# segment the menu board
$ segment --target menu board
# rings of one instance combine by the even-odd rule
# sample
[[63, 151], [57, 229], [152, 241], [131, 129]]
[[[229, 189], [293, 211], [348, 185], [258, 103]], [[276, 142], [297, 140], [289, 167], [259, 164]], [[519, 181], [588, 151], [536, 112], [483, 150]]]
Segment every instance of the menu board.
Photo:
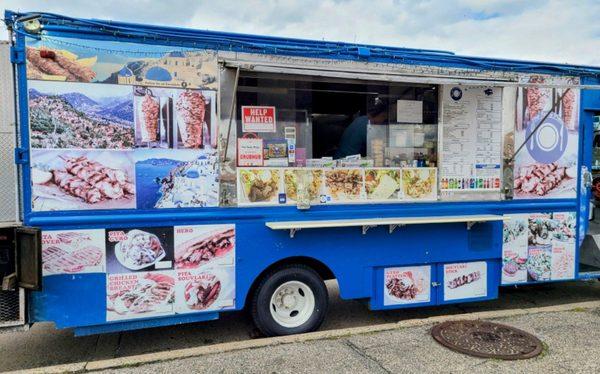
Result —
[[156, 227], [134, 227], [76, 230], [43, 230], [42, 235], [42, 261], [43, 277], [49, 276], [100, 273], [106, 274], [106, 321], [126, 320], [187, 313], [229, 310], [235, 308], [235, 293], [236, 233], [234, 224], [200, 225]]
[[437, 201], [437, 169], [424, 167], [420, 168], [385, 168], [363, 167], [330, 167], [280, 168], [256, 167], [254, 168], [237, 168], [238, 176], [237, 180], [238, 206], [295, 205], [302, 201], [312, 204], [333, 204], [396, 203], [406, 201]]
[[121, 228], [106, 230], [106, 321], [125, 320], [186, 313], [233, 309], [235, 305], [235, 226], [230, 224], [206, 225], [163, 227]]
[[477, 191], [500, 190], [502, 146], [502, 89], [497, 87], [470, 87], [445, 85], [443, 89], [443, 109], [441, 133], [441, 150], [440, 185], [442, 191]]
[[575, 263], [576, 249], [575, 236], [576, 216], [574, 212], [557, 212], [553, 213], [539, 213], [511, 215], [511, 219], [505, 222], [503, 231], [502, 272], [502, 284], [508, 284], [571, 279], [575, 278]]

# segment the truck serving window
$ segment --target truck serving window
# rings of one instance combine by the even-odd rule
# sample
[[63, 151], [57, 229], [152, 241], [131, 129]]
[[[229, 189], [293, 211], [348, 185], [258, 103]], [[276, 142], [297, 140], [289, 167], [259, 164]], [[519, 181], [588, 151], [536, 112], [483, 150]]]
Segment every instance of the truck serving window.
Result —
[[404, 200], [437, 200], [438, 86], [364, 81], [249, 72], [240, 72], [236, 101], [236, 156], [238, 205], [268, 205], [295, 204], [302, 200], [310, 204], [394, 202]]

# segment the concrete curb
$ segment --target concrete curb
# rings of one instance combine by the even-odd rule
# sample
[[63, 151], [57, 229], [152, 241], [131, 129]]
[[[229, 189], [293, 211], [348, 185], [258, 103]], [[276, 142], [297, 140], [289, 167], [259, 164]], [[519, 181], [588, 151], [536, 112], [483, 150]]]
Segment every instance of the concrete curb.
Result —
[[496, 310], [459, 314], [438, 316], [416, 319], [404, 320], [399, 322], [315, 332], [297, 335], [231, 342], [199, 347], [189, 348], [110, 359], [43, 367], [23, 371], [19, 373], [57, 373], [93, 371], [135, 366], [157, 362], [196, 357], [205, 355], [231, 352], [246, 349], [253, 349], [295, 343], [326, 339], [334, 339], [352, 335], [374, 333], [403, 328], [417, 327], [439, 323], [451, 320], [468, 319], [493, 319], [540, 313], [573, 311], [600, 308], [600, 301], [583, 302], [533, 308], [502, 310]]

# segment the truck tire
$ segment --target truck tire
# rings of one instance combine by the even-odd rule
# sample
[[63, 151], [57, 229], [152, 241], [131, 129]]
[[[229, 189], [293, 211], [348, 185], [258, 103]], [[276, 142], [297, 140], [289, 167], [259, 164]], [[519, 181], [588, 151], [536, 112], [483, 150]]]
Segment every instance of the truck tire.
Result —
[[262, 278], [254, 293], [251, 308], [252, 319], [257, 328], [266, 336], [273, 336], [288, 335], [309, 332], [318, 329], [322, 323], [326, 314], [328, 306], [328, 292], [324, 282], [317, 272], [308, 266], [300, 265], [290, 265], [275, 270], [269, 273]]

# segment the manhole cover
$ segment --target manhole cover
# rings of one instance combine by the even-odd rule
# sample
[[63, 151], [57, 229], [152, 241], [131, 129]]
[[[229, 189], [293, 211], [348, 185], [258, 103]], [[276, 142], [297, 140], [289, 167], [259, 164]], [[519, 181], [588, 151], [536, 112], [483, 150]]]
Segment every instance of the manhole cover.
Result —
[[431, 333], [434, 339], [439, 343], [455, 351], [478, 357], [512, 360], [532, 358], [540, 354], [543, 348], [542, 343], [538, 338], [524, 331], [505, 325], [483, 321], [450, 321], [439, 324], [433, 327]]

